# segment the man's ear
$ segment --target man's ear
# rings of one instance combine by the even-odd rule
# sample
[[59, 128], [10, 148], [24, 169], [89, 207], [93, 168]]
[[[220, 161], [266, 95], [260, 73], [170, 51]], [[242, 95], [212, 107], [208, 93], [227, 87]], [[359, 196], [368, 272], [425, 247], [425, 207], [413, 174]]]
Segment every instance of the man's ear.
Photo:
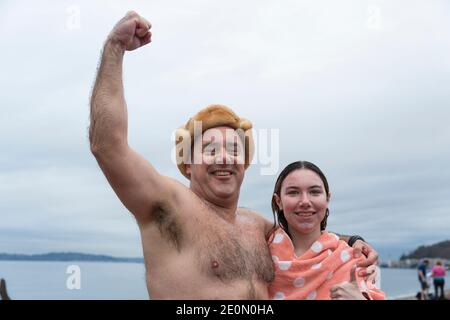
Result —
[[273, 195], [275, 199], [275, 201], [280, 211], [283, 210], [282, 205], [282, 203], [280, 197], [279, 198], [278, 194], [274, 193], [274, 195]]

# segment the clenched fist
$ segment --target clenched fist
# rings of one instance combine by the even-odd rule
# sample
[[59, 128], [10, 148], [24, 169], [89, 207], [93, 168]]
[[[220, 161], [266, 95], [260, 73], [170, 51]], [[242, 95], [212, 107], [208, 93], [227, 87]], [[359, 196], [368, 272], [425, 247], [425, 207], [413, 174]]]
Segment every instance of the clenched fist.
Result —
[[350, 281], [346, 282], [333, 286], [330, 290], [330, 296], [332, 300], [366, 300], [365, 296], [363, 295], [358, 286], [356, 278], [356, 265], [351, 268], [350, 274]]
[[142, 17], [134, 11], [129, 11], [124, 18], [121, 19], [115, 26], [109, 35], [107, 41], [108, 42], [119, 45], [123, 51], [131, 51], [143, 46], [151, 42], [151, 37], [152, 35], [150, 31], [151, 25], [149, 21]]

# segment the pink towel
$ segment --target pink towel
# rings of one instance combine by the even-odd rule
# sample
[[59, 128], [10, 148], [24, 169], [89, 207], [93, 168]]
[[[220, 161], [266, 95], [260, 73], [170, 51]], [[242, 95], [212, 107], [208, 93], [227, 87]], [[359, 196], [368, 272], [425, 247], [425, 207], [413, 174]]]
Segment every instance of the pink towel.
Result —
[[[302, 256], [297, 257], [294, 252], [294, 247], [291, 240], [284, 230], [279, 228], [273, 236], [273, 240], [270, 244], [270, 249], [275, 267], [275, 280], [269, 287], [269, 297], [272, 299], [287, 299], [330, 300], [330, 287], [350, 280], [350, 273], [353, 266], [359, 261], [365, 259], [363, 255], [357, 259], [353, 258], [353, 248], [349, 247], [347, 243], [339, 239], [337, 235], [325, 231]], [[361, 291], [366, 293], [369, 298], [378, 300], [385, 299], [384, 293], [378, 288], [378, 284], [373, 284], [358, 276], [358, 272], [364, 268], [358, 268], [356, 274], [356, 280]]]

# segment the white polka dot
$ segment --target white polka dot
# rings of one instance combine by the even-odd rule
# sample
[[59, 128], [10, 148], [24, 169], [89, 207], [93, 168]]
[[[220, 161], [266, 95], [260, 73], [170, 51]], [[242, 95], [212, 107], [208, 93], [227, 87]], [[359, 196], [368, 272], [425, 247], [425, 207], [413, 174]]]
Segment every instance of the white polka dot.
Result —
[[367, 290], [367, 286], [364, 280], [363, 281], [362, 280], [360, 284], [361, 290], [367, 291], [365, 290]]
[[305, 283], [305, 279], [303, 278], [296, 278], [293, 283], [293, 285], [297, 288], [303, 287]]
[[278, 264], [279, 269], [282, 270], [288, 270], [290, 267], [292, 263], [291, 261], [279, 261]]
[[327, 280], [331, 280], [334, 274], [334, 273], [332, 270], [327, 276], [326, 280], [327, 278]]
[[311, 268], [312, 269], [316, 270], [314, 269], [320, 269], [322, 265], [320, 264], [322, 263], [319, 263], [312, 265]]
[[284, 300], [285, 298], [285, 296], [283, 292], [276, 292], [274, 296], [274, 300]]
[[341, 252], [340, 258], [344, 263], [350, 259], [350, 253], [349, 255], [348, 251], [345, 250]]
[[332, 252], [329, 248], [328, 250], [328, 256], [331, 256], [332, 254]]
[[279, 233], [274, 237], [273, 243], [278, 243], [282, 242], [284, 237], [283, 234]]
[[317, 253], [321, 252], [323, 247], [323, 246], [320, 242], [316, 241], [316, 243], [315, 241], [311, 247], [312, 251], [316, 252]]
[[307, 299], [308, 300], [315, 300], [317, 296], [317, 293], [315, 289], [313, 292], [312, 290], [312, 292], [308, 294]]
[[279, 258], [277, 256], [273, 255], [272, 258], [273, 261], [278, 262], [279, 260]]

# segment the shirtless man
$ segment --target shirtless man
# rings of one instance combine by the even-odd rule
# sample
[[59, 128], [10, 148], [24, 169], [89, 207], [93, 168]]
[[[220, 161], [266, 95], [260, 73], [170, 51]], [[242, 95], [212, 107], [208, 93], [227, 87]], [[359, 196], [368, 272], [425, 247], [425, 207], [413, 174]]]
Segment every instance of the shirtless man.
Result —
[[[193, 157], [198, 156], [203, 160], [201, 164], [186, 164], [183, 172], [190, 180], [190, 188], [170, 178], [161, 175], [142, 157], [127, 145], [127, 112], [122, 83], [122, 66], [124, 53], [138, 48], [151, 42], [150, 23], [135, 12], [129, 12], [112, 30], [106, 41], [91, 100], [91, 122], [89, 132], [91, 150], [110, 184], [121, 201], [136, 218], [141, 233], [146, 269], [147, 288], [152, 299], [268, 299], [267, 284], [273, 279], [274, 273], [266, 237], [273, 224], [254, 212], [237, 207], [240, 188], [247, 162], [239, 161], [241, 155], [229, 150], [226, 132], [230, 126], [220, 126], [208, 129], [194, 143], [202, 143], [200, 148], [193, 148]], [[242, 141], [236, 131], [232, 130], [233, 148], [243, 149]], [[209, 153], [204, 151], [213, 141], [224, 146]], [[369, 265], [377, 260], [377, 253], [370, 249]], [[370, 247], [358, 240], [359, 250]]]

